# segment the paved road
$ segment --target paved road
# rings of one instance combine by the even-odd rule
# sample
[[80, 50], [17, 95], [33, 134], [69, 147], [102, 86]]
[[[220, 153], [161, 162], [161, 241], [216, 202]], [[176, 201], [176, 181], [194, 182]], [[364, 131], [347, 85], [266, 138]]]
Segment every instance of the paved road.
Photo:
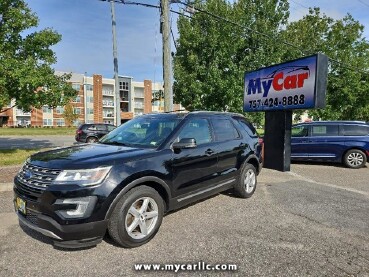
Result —
[[[369, 168], [350, 170], [335, 166], [294, 164], [290, 173], [282, 173], [270, 170], [263, 170], [256, 193], [250, 200], [238, 199], [227, 193], [221, 194], [165, 216], [162, 227], [156, 237], [148, 244], [135, 249], [125, 249], [115, 246], [107, 239], [94, 248], [77, 251], [64, 251], [53, 248], [49, 240], [30, 230], [19, 228], [11, 203], [12, 192], [0, 192], [0, 276], [129, 276], [136, 273], [133, 269], [134, 263], [185, 263], [203, 261], [209, 263], [230, 263], [239, 265], [238, 276], [369, 276], [369, 181]], [[156, 276], [153, 272], [145, 274]], [[208, 275], [209, 271], [201, 274]], [[223, 272], [224, 276], [230, 272]]]
[[0, 136], [0, 149], [28, 149], [47, 148], [60, 147], [65, 146], [69, 146], [75, 143], [75, 138], [71, 135], [60, 135], [58, 136]]

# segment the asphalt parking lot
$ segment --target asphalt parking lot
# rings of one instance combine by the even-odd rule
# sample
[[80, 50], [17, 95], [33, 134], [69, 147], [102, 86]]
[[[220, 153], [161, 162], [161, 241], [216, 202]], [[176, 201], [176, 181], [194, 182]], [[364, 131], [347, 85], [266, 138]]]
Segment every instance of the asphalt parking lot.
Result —
[[[77, 251], [68, 251], [53, 248], [50, 240], [30, 230], [20, 228], [13, 210], [11, 190], [0, 192], [0, 276], [129, 276], [139, 273], [133, 269], [136, 263], [158, 263], [162, 264], [197, 263], [201, 261], [211, 264], [235, 264], [239, 267], [235, 274], [241, 276], [369, 276], [369, 167], [354, 170], [334, 165], [312, 164], [293, 164], [291, 172], [285, 173], [264, 169], [259, 177], [259, 183], [255, 195], [247, 200], [235, 198], [231, 193], [223, 193], [165, 216], [158, 234], [150, 243], [135, 249], [125, 249], [115, 246], [108, 238], [96, 247]], [[208, 275], [213, 272], [180, 272], [185, 275]], [[146, 272], [140, 271], [140, 275], [158, 275], [158, 272]], [[230, 272], [217, 272], [221, 275], [230, 275]], [[160, 272], [160, 274], [174, 274], [167, 272]]]

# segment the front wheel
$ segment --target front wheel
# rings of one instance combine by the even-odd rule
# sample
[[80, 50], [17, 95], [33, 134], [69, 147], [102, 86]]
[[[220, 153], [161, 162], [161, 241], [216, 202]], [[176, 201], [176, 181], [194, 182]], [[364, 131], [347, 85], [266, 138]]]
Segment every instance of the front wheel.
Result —
[[344, 162], [347, 167], [354, 168], [359, 168], [364, 167], [367, 161], [367, 158], [365, 154], [365, 153], [360, 150], [356, 149], [352, 149], [347, 152], [344, 157]]
[[161, 224], [164, 212], [164, 205], [163, 200], [156, 190], [147, 186], [140, 186], [132, 189], [123, 195], [114, 208], [108, 227], [109, 234], [115, 242], [124, 247], [131, 248], [139, 246], [146, 243], [153, 238], [159, 229]]
[[242, 198], [248, 198], [252, 196], [255, 191], [257, 183], [257, 177], [256, 170], [254, 166], [250, 164], [245, 164], [238, 179], [236, 185], [235, 183], [234, 190], [236, 195]]

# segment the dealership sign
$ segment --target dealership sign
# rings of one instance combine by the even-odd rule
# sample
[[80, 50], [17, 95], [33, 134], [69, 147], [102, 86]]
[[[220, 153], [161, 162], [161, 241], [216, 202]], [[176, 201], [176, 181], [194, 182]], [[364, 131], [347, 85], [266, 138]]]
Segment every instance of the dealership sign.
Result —
[[249, 112], [259, 111], [278, 110], [303, 109], [320, 108], [325, 107], [325, 96], [327, 80], [328, 60], [327, 56], [319, 54], [284, 63], [260, 69], [255, 71], [245, 73], [244, 111]]

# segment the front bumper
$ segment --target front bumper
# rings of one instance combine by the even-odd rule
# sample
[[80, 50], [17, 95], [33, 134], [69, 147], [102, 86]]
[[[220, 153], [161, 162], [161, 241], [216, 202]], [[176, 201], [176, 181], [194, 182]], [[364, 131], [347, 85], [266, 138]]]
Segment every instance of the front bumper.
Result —
[[25, 226], [44, 235], [53, 239], [55, 246], [66, 248], [80, 248], [93, 246], [101, 242], [105, 234], [107, 227], [107, 220], [79, 224], [69, 225], [61, 225], [51, 218], [47, 216], [40, 214], [32, 216], [36, 217], [30, 220], [25, 216], [21, 213], [17, 212], [20, 225]]
[[[58, 203], [58, 199], [74, 199], [88, 195], [100, 195], [98, 189], [92, 189], [94, 188], [67, 191], [68, 187], [59, 186], [57, 191], [50, 187], [46, 189], [40, 189], [26, 185], [15, 178], [14, 187], [14, 204], [19, 220], [20, 224], [36, 231], [54, 240], [54, 245], [65, 248], [80, 248], [95, 245], [101, 241], [105, 234], [107, 229], [108, 221], [105, 217], [106, 211], [105, 205], [109, 204], [104, 201], [105, 197], [101, 196], [93, 196], [95, 201], [90, 200], [90, 212], [86, 212], [85, 217], [73, 218], [65, 218], [59, 214], [63, 210], [69, 205], [73, 211], [75, 204], [62, 204]], [[16, 204], [20, 198], [25, 205], [21, 210]]]

